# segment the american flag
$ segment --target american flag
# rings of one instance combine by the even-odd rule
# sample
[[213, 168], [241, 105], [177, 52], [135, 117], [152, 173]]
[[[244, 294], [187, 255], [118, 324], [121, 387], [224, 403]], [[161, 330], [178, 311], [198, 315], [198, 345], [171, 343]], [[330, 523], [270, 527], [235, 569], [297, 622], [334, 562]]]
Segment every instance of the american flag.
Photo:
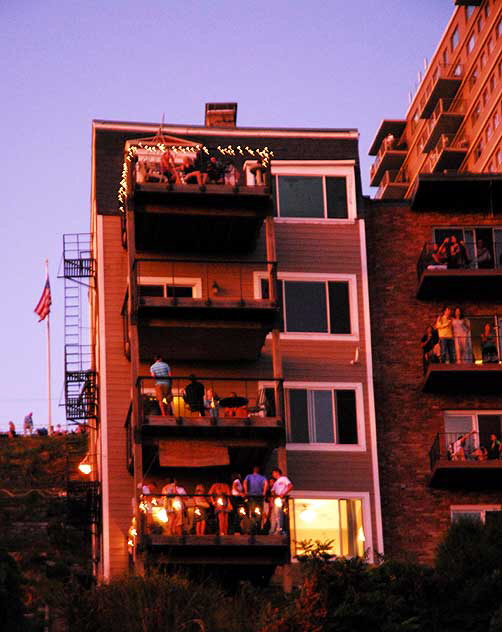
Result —
[[51, 291], [50, 287], [49, 278], [47, 278], [42, 294], [39, 301], [34, 310], [34, 311], [39, 317], [39, 322], [43, 321], [49, 314], [52, 301], [51, 296]]

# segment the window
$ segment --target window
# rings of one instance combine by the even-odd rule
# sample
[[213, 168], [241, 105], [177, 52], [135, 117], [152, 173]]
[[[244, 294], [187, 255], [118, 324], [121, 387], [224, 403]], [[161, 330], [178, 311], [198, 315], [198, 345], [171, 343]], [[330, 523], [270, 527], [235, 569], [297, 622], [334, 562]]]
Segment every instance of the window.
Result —
[[463, 443], [465, 460], [472, 461], [476, 461], [475, 452], [478, 448], [483, 447], [488, 449], [490, 445], [490, 436], [494, 433], [499, 440], [501, 438], [502, 422], [502, 415], [499, 411], [489, 412], [491, 411], [474, 412], [453, 411], [449, 412], [445, 412], [444, 419], [445, 435], [444, 433], [445, 447], [447, 448], [461, 436], [467, 433], [473, 433]]
[[196, 279], [177, 277], [173, 278], [169, 277], [168, 279], [159, 277], [139, 277], [138, 282], [138, 291], [139, 297], [177, 298], [201, 298], [201, 279]]
[[[501, 510], [500, 505], [489, 505], [485, 506], [481, 505], [467, 505], [463, 506], [452, 506], [450, 510], [451, 512], [451, 522], [454, 523], [460, 520], [465, 520], [465, 519], [478, 521], [485, 523], [487, 519], [490, 520], [492, 514], [496, 514]], [[498, 518], [500, 517], [496, 515], [493, 517]]]
[[291, 502], [290, 513], [293, 525], [291, 525], [292, 541], [295, 547], [295, 555], [299, 555], [304, 552], [299, 543], [308, 540], [317, 541], [332, 541], [332, 546], [329, 552], [334, 556], [363, 556], [365, 550], [368, 546], [364, 529], [363, 512], [363, 500], [359, 498], [338, 498], [306, 497], [295, 497]]
[[481, 105], [478, 101], [474, 107], [472, 115], [473, 124], [476, 123], [479, 118], [481, 111]]
[[478, 33], [481, 33], [484, 23], [483, 20], [483, 16], [481, 15], [480, 14], [478, 21], [477, 20], [477, 25]]
[[277, 208], [279, 217], [317, 218], [344, 219], [348, 217], [347, 193], [346, 177], [326, 176], [277, 175]]
[[305, 444], [358, 445], [358, 436], [356, 402], [356, 393], [354, 389], [301, 388], [286, 388], [287, 402], [288, 430], [288, 441], [292, 443]]
[[485, 51], [484, 50], [481, 54], [480, 59], [480, 67], [483, 68], [486, 64], [487, 60], [487, 56]]
[[488, 41], [488, 46], [487, 44], [489, 54], [491, 54], [493, 51], [494, 47], [494, 43], [492, 38], [491, 37]]
[[476, 37], [474, 33], [472, 33], [468, 40], [467, 45], [467, 52], [470, 54], [473, 50], [475, 46], [476, 41]]
[[484, 140], [480, 139], [475, 148], [474, 152], [474, 156], [476, 161], [480, 158], [484, 148], [483, 141]]
[[459, 42], [459, 35], [458, 28], [457, 26], [451, 36], [450, 41], [452, 52], [456, 48]]
[[495, 75], [491, 75], [489, 83], [490, 92], [493, 92], [495, 88]]
[[482, 94], [482, 101], [483, 107], [486, 107], [488, 100], [488, 91], [489, 90], [485, 89]]
[[466, 21], [468, 21], [472, 15], [475, 9], [475, 6], [471, 5], [465, 7], [466, 17]]
[[460, 77], [462, 74], [462, 65], [459, 63], [454, 67], [453, 74], [456, 77]]
[[475, 66], [470, 77], [470, 85], [473, 86], [474, 86], [477, 81], [478, 75], [478, 70]]
[[484, 8], [485, 18], [488, 18], [490, 14], [490, 4], [489, 0], [487, 0], [487, 1]]
[[502, 35], [502, 18], [501, 18], [498, 23], [497, 26], [497, 37], [501, 37]]
[[488, 123], [486, 127], [486, 139], [487, 143], [488, 143], [492, 136], [493, 132], [490, 123]]
[[[304, 280], [300, 278], [292, 280], [279, 279], [277, 294], [281, 308], [282, 322], [281, 331], [289, 333], [354, 334], [351, 319], [351, 303], [355, 299], [350, 297], [351, 291], [351, 284], [349, 280]], [[261, 298], [268, 298], [268, 281], [261, 277], [260, 282]]]

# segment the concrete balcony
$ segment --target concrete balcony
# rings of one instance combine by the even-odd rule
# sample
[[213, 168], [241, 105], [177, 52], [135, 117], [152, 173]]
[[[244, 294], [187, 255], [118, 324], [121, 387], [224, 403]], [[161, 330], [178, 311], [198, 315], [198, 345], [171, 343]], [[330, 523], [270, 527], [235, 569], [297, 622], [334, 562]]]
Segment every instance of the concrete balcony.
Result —
[[382, 143], [381, 147], [377, 154], [375, 161], [370, 170], [370, 185], [375, 187], [379, 185], [386, 171], [399, 169], [403, 163], [407, 154], [407, 150], [398, 144], [398, 141], [392, 137], [387, 137]]
[[455, 96], [461, 84], [463, 76], [463, 68], [460, 64], [454, 65], [439, 64], [433, 74], [430, 90], [426, 97], [424, 105], [420, 113], [420, 118], [429, 118], [432, 114], [437, 104], [440, 99], [453, 99]]
[[435, 108], [427, 125], [427, 132], [428, 136], [423, 151], [428, 152], [437, 146], [438, 141], [442, 135], [452, 136], [456, 134], [464, 118], [465, 112], [465, 102], [442, 98], [439, 99]]
[[375, 197], [378, 199], [404, 199], [407, 190], [410, 184], [401, 173], [399, 170], [389, 170], [385, 172]]

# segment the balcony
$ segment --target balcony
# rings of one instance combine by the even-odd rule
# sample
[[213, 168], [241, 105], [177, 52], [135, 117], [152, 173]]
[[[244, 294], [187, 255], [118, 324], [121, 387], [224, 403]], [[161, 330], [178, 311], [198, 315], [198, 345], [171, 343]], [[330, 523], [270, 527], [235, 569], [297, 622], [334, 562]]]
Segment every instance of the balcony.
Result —
[[383, 120], [381, 123], [370, 148], [368, 152], [369, 155], [375, 156], [380, 148], [383, 140], [390, 135], [394, 136], [396, 138], [401, 138], [406, 126], [406, 120]]
[[461, 101], [441, 98], [438, 101], [427, 124], [427, 131], [428, 137], [423, 149], [424, 152], [429, 152], [436, 146], [441, 136], [444, 135], [452, 136], [456, 134], [464, 118], [465, 110], [465, 101]]
[[[134, 203], [136, 240], [138, 249], [153, 251], [172, 249], [187, 252], [235, 252], [248, 251], [253, 248], [264, 219], [273, 213], [273, 204], [270, 185], [270, 162], [268, 150], [241, 149], [240, 153], [232, 149], [212, 148], [196, 149], [202, 146], [189, 143], [164, 151], [165, 145], [132, 146], [127, 150], [133, 152], [127, 173], [125, 189]], [[259, 159], [258, 151], [267, 158]]]
[[501, 342], [499, 333], [502, 329], [502, 319], [492, 315], [468, 317], [470, 332], [466, 335], [457, 337], [446, 343], [439, 340], [437, 333], [433, 331], [427, 343], [422, 347], [424, 354], [424, 379], [422, 387], [423, 392], [435, 392], [474, 393], [483, 394], [500, 392], [502, 385]]
[[439, 488], [486, 489], [486, 488], [499, 489], [502, 485], [502, 461], [498, 458], [489, 458], [485, 447], [489, 445], [489, 437], [473, 432], [462, 440], [463, 435], [456, 433], [440, 433], [436, 437], [429, 453], [431, 468], [430, 486]]
[[[269, 511], [274, 511], [270, 502], [262, 497], [230, 497], [225, 494], [201, 492], [197, 495], [186, 494], [178, 484], [178, 494], [152, 493], [142, 494], [139, 499], [140, 517], [138, 549], [172, 564], [201, 564], [266, 566], [271, 568], [289, 561], [289, 504], [287, 498], [276, 512], [283, 511], [284, 535], [269, 535], [270, 524]], [[222, 524], [218, 514], [224, 514], [226, 523], [225, 535], [220, 535]]]
[[[417, 265], [418, 284], [416, 298], [423, 299], [461, 298], [468, 297], [472, 299], [481, 298], [498, 300], [500, 293], [500, 288], [502, 277], [502, 263], [493, 256], [493, 249], [484, 248], [489, 253], [483, 261], [475, 244], [468, 244], [465, 254], [461, 259], [458, 255], [452, 255], [451, 246], [445, 243], [440, 245], [432, 242], [424, 243]], [[495, 241], [493, 245], [495, 253], [502, 252], [502, 242]]]
[[[130, 321], [137, 319], [138, 326], [140, 359], [148, 360], [158, 353], [172, 360], [248, 360], [258, 358], [266, 336], [272, 330], [278, 315], [278, 307], [276, 297], [276, 263], [267, 261], [197, 260], [137, 259], [133, 267], [129, 304]], [[271, 298], [254, 298], [263, 295]]]
[[403, 199], [410, 184], [401, 170], [387, 170], [384, 174], [376, 195], [376, 199]]
[[[502, 213], [502, 174], [476, 173], [457, 173], [425, 174], [421, 173], [415, 181], [411, 195], [411, 210], [421, 211], [470, 212], [486, 212], [495, 214]], [[461, 148], [462, 153], [467, 150]]]
[[437, 104], [440, 99], [453, 99], [455, 96], [461, 84], [463, 76], [463, 68], [460, 64], [454, 65], [439, 64], [436, 68], [433, 74], [431, 86], [420, 115], [421, 118], [429, 118], [432, 114]]
[[441, 134], [434, 148], [431, 152], [427, 160], [427, 171], [430, 173], [442, 173], [452, 171], [457, 171], [461, 165], [468, 151], [468, 142], [464, 139], [457, 141], [453, 134]]
[[482, 2], [482, 0], [453, 0], [455, 1], [455, 5], [460, 6], [481, 6]]
[[284, 398], [282, 381], [272, 379], [215, 377], [198, 375], [194, 383], [193, 376], [170, 378], [170, 396], [173, 401], [163, 403], [166, 415], [162, 415], [156, 387], [156, 379], [152, 377], [139, 377], [137, 381], [137, 395], [139, 399], [139, 417], [137, 426], [143, 437], [192, 439], [205, 440], [221, 440], [228, 447], [230, 463], [237, 468], [237, 459], [242, 467], [252, 468], [254, 453], [249, 463], [242, 462], [246, 455], [234, 453], [236, 448], [249, 448], [269, 451], [285, 442], [284, 417]]
[[391, 170], [398, 170], [404, 162], [408, 151], [390, 134], [383, 141], [374, 163], [371, 167], [370, 174], [370, 185], [375, 186], [379, 185], [386, 171]]

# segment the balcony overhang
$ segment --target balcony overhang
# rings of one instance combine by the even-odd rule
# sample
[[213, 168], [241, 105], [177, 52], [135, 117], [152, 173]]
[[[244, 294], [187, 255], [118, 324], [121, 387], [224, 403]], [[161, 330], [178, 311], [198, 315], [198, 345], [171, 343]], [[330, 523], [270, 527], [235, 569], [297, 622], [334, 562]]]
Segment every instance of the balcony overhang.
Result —
[[387, 119], [382, 121], [368, 152], [368, 154], [373, 156], [377, 154], [384, 139], [390, 134], [399, 139], [402, 135], [406, 126], [406, 120], [391, 120]]
[[452, 461], [445, 459], [439, 459], [433, 467], [430, 482], [430, 486], [440, 488], [473, 489], [502, 489], [502, 461], [496, 459], [483, 461]]
[[418, 211], [453, 211], [491, 212], [495, 213], [502, 212], [502, 174], [474, 174], [459, 173], [455, 174], [420, 174], [415, 183], [411, 197], [411, 209]]
[[393, 170], [398, 170], [402, 165], [407, 155], [407, 150], [387, 149], [383, 154], [375, 169], [372, 168], [370, 186], [378, 186], [383, 178], [386, 171]]
[[451, 99], [455, 96], [461, 84], [462, 80], [460, 76], [451, 76], [449, 77], [438, 77], [424, 106], [420, 115], [421, 118], [429, 118], [434, 110], [440, 98]]
[[206, 535], [200, 536], [192, 535], [178, 536], [156, 535], [149, 535], [142, 538], [141, 547], [160, 556], [165, 558], [166, 563], [236, 565], [261, 565], [274, 566], [289, 562], [290, 553], [289, 542], [289, 537], [285, 535], [233, 535], [224, 536]]
[[489, 298], [497, 300], [502, 296], [502, 269], [448, 269], [444, 270], [438, 269], [426, 269], [420, 275], [416, 297], [422, 300], [435, 298], [440, 299], [449, 297]]
[[138, 327], [140, 354], [141, 359], [147, 361], [157, 354], [172, 360], [207, 360], [218, 361], [253, 360], [258, 358], [265, 341], [266, 335], [272, 331], [279, 310], [269, 301], [261, 300], [242, 305], [236, 302], [222, 301], [208, 306], [194, 299], [180, 299], [178, 305], [167, 305], [169, 299], [155, 298], [144, 298], [145, 304], [139, 306], [138, 313]]
[[482, 0], [453, 0], [455, 1], [455, 5], [460, 6], [481, 6], [482, 2]]
[[426, 392], [440, 393], [441, 392], [453, 392], [460, 393], [464, 392], [484, 394], [491, 393], [500, 393], [502, 390], [502, 364], [429, 364], [423, 381], [422, 390]]

